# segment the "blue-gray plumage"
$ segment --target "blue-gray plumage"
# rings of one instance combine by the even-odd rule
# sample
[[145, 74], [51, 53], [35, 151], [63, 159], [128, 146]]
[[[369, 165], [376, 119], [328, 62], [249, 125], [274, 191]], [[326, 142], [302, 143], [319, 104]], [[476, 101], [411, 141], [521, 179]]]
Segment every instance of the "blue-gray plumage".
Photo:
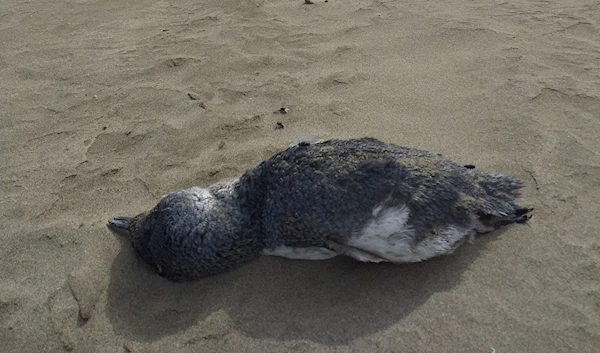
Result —
[[151, 211], [132, 217], [115, 217], [108, 222], [109, 228], [118, 233], [128, 233], [136, 252], [163, 276], [172, 280], [188, 280], [221, 273], [251, 261], [264, 254], [307, 259], [323, 259], [342, 254], [364, 262], [416, 262], [449, 253], [476, 233], [484, 233], [508, 224], [527, 222], [531, 209], [520, 207], [516, 202], [523, 184], [513, 177], [480, 171], [470, 166], [458, 165], [434, 153], [388, 144], [369, 138], [347, 140], [333, 140], [317, 143], [298, 143], [251, 168], [233, 182], [218, 184], [205, 188], [196, 187], [166, 194]]

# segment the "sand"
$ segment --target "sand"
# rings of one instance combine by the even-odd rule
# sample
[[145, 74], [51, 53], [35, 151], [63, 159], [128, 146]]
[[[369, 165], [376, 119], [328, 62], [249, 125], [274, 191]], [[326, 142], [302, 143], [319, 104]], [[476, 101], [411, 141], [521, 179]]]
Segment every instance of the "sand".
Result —
[[[600, 348], [600, 73], [600, 2], [591, 0], [567, 1], [439, 1], [315, 0], [312, 6], [301, 0], [124, 1], [120, 0], [35, 1], [5, 0], [0, 3], [0, 281], [0, 351], [5, 352], [488, 352], [598, 352]], [[523, 204], [537, 209], [531, 222], [496, 232], [458, 250], [454, 255], [407, 266], [368, 265], [341, 258], [311, 262], [266, 257], [227, 274], [192, 283], [174, 284], [155, 275], [104, 226], [109, 217], [135, 214], [150, 207], [167, 191], [194, 185], [204, 186], [236, 175], [307, 134], [321, 139], [370, 136], [389, 142], [435, 151], [462, 163], [517, 176], [527, 183]]]

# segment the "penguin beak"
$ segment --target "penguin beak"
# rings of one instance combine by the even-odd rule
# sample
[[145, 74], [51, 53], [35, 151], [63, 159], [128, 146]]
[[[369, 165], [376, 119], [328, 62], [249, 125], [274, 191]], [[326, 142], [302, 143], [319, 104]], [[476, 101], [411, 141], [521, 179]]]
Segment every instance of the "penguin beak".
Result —
[[109, 220], [107, 224], [108, 229], [114, 233], [118, 235], [131, 235], [131, 230], [130, 228], [133, 222], [133, 217], [118, 216], [120, 217], [114, 217]]

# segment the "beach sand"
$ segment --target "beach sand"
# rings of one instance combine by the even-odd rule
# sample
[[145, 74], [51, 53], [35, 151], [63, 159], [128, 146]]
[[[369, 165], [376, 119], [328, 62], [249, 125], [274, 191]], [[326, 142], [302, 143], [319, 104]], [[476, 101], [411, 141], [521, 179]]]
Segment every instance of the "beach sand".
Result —
[[[0, 4], [0, 348], [2, 352], [459, 352], [599, 352], [600, 343], [600, 2], [593, 0], [565, 1], [439, 1], [315, 0], [312, 6], [301, 0], [124, 1], [120, 0], [35, 1], [5, 0]], [[537, 210], [529, 224], [506, 228], [462, 247], [454, 255], [407, 266], [363, 264], [343, 258], [310, 262], [266, 257], [226, 274], [191, 283], [172, 284], [152, 272], [104, 226], [111, 216], [132, 215], [151, 207], [165, 192], [194, 185], [203, 186], [236, 176], [304, 135], [321, 139], [371, 136], [392, 143], [435, 151], [458, 162], [520, 177], [526, 184], [523, 204]]]

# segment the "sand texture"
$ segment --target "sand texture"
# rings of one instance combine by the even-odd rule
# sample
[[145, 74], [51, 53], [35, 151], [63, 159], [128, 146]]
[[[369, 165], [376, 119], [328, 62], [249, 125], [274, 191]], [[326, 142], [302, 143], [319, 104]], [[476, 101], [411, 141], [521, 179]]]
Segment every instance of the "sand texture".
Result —
[[[600, 352], [600, 2], [596, 0], [537, 1], [471, 0], [396, 1], [388, 0], [315, 0], [311, 6], [302, 0], [53, 0], [41, 1], [1, 0], [0, 5], [0, 307], [0, 352], [296, 352], [501, 353]], [[399, 266], [361, 264], [345, 258], [314, 262], [265, 257], [230, 273], [193, 283], [173, 284], [154, 274], [104, 226], [110, 216], [133, 215], [150, 207], [166, 192], [193, 185], [204, 186], [237, 175], [302, 136], [315, 136], [321, 139], [371, 136], [389, 142], [435, 151], [458, 162], [519, 177], [527, 183], [523, 204], [537, 209], [531, 222], [496, 232], [458, 250], [454, 255], [415, 265]]]

